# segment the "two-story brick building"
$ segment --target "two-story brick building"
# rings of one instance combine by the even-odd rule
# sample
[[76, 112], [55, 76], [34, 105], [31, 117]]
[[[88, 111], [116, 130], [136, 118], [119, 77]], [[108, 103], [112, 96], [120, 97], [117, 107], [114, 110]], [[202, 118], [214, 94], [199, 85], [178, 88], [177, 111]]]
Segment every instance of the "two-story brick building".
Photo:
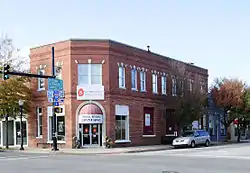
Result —
[[[208, 70], [202, 68], [153, 53], [148, 50], [144, 50], [130, 46], [111, 40], [90, 40], [72, 39], [31, 49], [30, 56], [31, 59], [30, 66], [32, 73], [51, 75], [51, 49], [53, 45], [55, 49], [55, 63], [57, 67], [57, 77], [63, 79], [64, 83], [65, 97], [64, 102], [60, 105], [63, 109], [63, 113], [57, 115], [57, 120], [58, 142], [61, 147], [72, 147], [72, 138], [75, 136], [80, 137], [82, 146], [102, 146], [106, 135], [111, 137], [117, 145], [139, 145], [160, 144], [162, 136], [171, 136], [176, 135], [177, 131], [173, 113], [178, 95], [177, 92], [178, 88], [192, 90], [194, 84], [198, 83], [201, 89], [207, 89]], [[48, 101], [47, 96], [47, 79], [32, 79], [32, 85], [34, 92], [33, 101], [34, 105], [33, 110], [30, 114], [28, 121], [28, 132], [29, 146], [36, 146], [41, 147], [52, 143], [52, 120], [51, 105]]]

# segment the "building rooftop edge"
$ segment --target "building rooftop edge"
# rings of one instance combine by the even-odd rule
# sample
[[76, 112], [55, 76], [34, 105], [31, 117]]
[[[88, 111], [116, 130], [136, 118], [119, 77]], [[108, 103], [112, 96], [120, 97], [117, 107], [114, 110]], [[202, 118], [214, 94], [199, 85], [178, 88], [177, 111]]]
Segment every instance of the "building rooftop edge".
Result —
[[[87, 39], [75, 38], [71, 38], [69, 39], [60, 41], [56, 41], [51, 43], [38, 46], [36, 46], [29, 49], [31, 50], [44, 47], [51, 45], [53, 45], [59, 43], [67, 42], [72, 41], [88, 41], [105, 42], [117, 44], [121, 44], [120, 45], [135, 49], [146, 52], [148, 52], [148, 51], [141, 48], [136, 47], [128, 44], [117, 41], [110, 39]], [[163, 55], [153, 52], [150, 51], [151, 54], [153, 55], [162, 57], [167, 58], [171, 60], [172, 60], [186, 64], [190, 66], [191, 66], [208, 71], [209, 70], [200, 66], [198, 66], [194, 64], [186, 62], [176, 59]]]

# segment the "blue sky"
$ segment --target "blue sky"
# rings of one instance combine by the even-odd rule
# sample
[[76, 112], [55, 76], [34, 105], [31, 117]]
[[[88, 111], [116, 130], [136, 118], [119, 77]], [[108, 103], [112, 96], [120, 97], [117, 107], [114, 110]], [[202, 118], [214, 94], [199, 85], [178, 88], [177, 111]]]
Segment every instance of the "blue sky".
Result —
[[147, 45], [151, 45], [151, 51], [187, 62], [192, 62], [209, 70], [209, 84], [216, 77], [224, 76], [229, 77], [237, 77], [250, 83], [250, 73], [246, 70], [250, 69], [250, 1], [246, 0], [212, 0], [208, 1], [192, 0], [137, 0], [136, 2], [133, 0], [73, 0], [69, 1], [55, 0], [51, 1], [47, 0], [36, 1], [32, 0], [0, 0], [0, 31], [6, 33], [13, 39], [15, 46], [21, 49], [24, 55], [28, 54], [28, 48], [35, 46], [45, 44], [70, 38], [108, 38], [145, 49]]

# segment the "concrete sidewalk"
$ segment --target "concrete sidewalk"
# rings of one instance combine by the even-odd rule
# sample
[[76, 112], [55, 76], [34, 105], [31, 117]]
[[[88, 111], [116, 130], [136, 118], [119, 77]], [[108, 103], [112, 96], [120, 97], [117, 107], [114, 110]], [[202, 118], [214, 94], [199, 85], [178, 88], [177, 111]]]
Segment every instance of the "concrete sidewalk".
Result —
[[29, 148], [25, 148], [25, 150], [24, 151], [20, 151], [18, 152], [29, 153], [58, 153], [77, 154], [111, 154], [130, 153], [137, 152], [156, 151], [172, 149], [170, 145], [152, 145], [150, 146], [139, 146], [133, 147], [115, 148], [110, 148], [110, 149], [99, 147], [91, 148], [93, 147], [77, 149], [63, 148], [59, 148], [59, 151], [51, 151], [51, 149]]

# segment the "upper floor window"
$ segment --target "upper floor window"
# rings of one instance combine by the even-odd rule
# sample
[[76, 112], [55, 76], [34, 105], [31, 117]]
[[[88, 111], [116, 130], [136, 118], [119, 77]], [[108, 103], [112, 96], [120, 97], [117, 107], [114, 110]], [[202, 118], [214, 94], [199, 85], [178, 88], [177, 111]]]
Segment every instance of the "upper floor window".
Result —
[[57, 62], [56, 66], [55, 67], [55, 75], [57, 79], [62, 79], [62, 63]]
[[152, 92], [154, 93], [158, 93], [158, 89], [157, 76], [156, 74], [152, 74]]
[[131, 84], [132, 86], [131, 85], [132, 90], [137, 90], [137, 73], [136, 69], [132, 69], [131, 72]]
[[180, 87], [179, 88], [180, 92], [180, 96], [183, 96], [184, 92], [184, 81], [181, 79], [179, 82]]
[[78, 84], [96, 85], [101, 85], [102, 83], [102, 65], [100, 64], [78, 64]]
[[188, 84], [188, 91], [191, 92], [193, 91], [193, 80], [189, 79]]
[[119, 70], [119, 88], [125, 88], [125, 67], [121, 67], [120, 65]]
[[166, 76], [162, 76], [161, 79], [162, 90], [162, 94], [166, 95], [167, 93], [167, 83]]
[[172, 77], [172, 96], [177, 96], [177, 92], [176, 91], [177, 88], [176, 83], [176, 77]]
[[[38, 90], [45, 90], [45, 78], [38, 78]], [[38, 75], [45, 75], [45, 70], [43, 69], [39, 69], [38, 71]]]
[[200, 86], [200, 90], [202, 94], [203, 93], [205, 92], [205, 88], [203, 84], [203, 82]]
[[140, 83], [141, 91], [146, 91], [146, 72], [145, 71], [141, 71], [140, 74]]

